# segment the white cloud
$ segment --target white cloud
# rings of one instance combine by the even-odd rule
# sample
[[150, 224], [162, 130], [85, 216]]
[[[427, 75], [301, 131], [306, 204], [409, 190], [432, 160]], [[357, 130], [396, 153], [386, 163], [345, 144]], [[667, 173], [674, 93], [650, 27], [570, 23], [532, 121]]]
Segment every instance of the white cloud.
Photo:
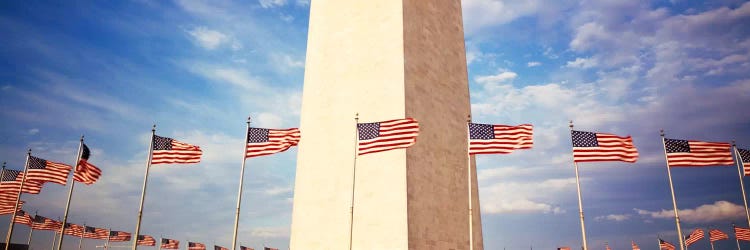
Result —
[[33, 129], [29, 129], [28, 132], [29, 135], [37, 135], [35, 134], [39, 133], [40, 130], [36, 128], [31, 128]]
[[482, 203], [482, 213], [489, 214], [528, 213], [549, 213], [558, 214], [566, 212], [559, 207], [548, 204], [522, 199], [520, 200], [515, 200], [507, 201], [500, 203], [490, 203], [488, 204]]
[[289, 228], [287, 227], [256, 227], [258, 228], [254, 228], [250, 231], [251, 236], [262, 238], [276, 238], [289, 237], [290, 233]]
[[282, 72], [288, 72], [291, 70], [304, 68], [305, 64], [304, 60], [293, 58], [291, 55], [282, 53], [277, 53], [270, 56], [279, 71]]
[[630, 219], [631, 215], [625, 214], [609, 214], [611, 215], [602, 216], [598, 216], [593, 219], [600, 221], [603, 220], [608, 220], [620, 222], [620, 221], [624, 221]]
[[259, 2], [263, 8], [268, 8], [281, 7], [285, 5], [286, 5], [287, 1], [285, 0], [259, 0]]
[[277, 115], [273, 113], [268, 113], [264, 112], [259, 114], [258, 113], [257, 117], [253, 118], [253, 124], [258, 124], [256, 125], [260, 127], [277, 128], [282, 126], [282, 118]]
[[230, 41], [232, 39], [227, 35], [218, 31], [209, 29], [205, 27], [201, 26], [188, 31], [188, 34], [190, 34], [200, 46], [206, 49], [211, 50], [215, 49], [221, 45]]
[[506, 71], [500, 73], [496, 75], [482, 76], [477, 76], [476, 78], [476, 82], [481, 83], [503, 83], [514, 80], [518, 75], [514, 72]]
[[309, 6], [310, 4], [310, 0], [297, 0], [296, 2], [297, 6], [302, 6], [300, 7]]
[[536, 67], [542, 65], [542, 63], [537, 61], [531, 61], [533, 62], [528, 62], [527, 65], [529, 67]]
[[573, 61], [568, 61], [566, 65], [566, 67], [575, 68], [579, 68], [586, 69], [595, 67], [599, 66], [596, 58], [577, 58]]
[[291, 15], [281, 14], [280, 17], [282, 20], [288, 23], [290, 23], [295, 20], [294, 16]]
[[536, 0], [523, 1], [505, 0], [462, 0], [462, 8], [464, 20], [464, 28], [468, 37], [486, 27], [490, 27], [508, 23], [518, 18], [535, 14], [544, 4], [544, 2]]
[[[693, 209], [683, 209], [679, 210], [679, 214], [682, 221], [693, 223], [706, 223], [727, 221], [744, 218], [745, 212], [744, 207], [727, 201], [718, 201], [713, 204], [705, 204]], [[674, 210], [649, 211], [635, 208], [634, 210], [640, 215], [643, 215], [658, 219], [674, 219]]]

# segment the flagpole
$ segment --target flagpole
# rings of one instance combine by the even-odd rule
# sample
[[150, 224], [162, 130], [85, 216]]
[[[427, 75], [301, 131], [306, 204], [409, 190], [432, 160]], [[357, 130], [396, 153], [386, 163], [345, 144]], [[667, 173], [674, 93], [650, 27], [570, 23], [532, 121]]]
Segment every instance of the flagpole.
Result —
[[[146, 192], [148, 176], [151, 164], [153, 152], [153, 145], [155, 130], [156, 125], [154, 124], [152, 128], [152, 133], [149, 145], [149, 151], [147, 159], [147, 164], [144, 179], [142, 191], [142, 195], [140, 200], [140, 204], [137, 221], [135, 232], [136, 237], [139, 234], [141, 222], [143, 210], [144, 201]], [[132, 249], [135, 250], [137, 249], [137, 241], [138, 240], [134, 241]]]
[[78, 249], [82, 249], [82, 244], [84, 236], [86, 232], [86, 224], [84, 223], [83, 227], [83, 231], [80, 238], [79, 242]]
[[665, 158], [667, 169], [669, 181], [670, 190], [671, 192], [676, 226], [678, 234], [678, 238], [680, 239], [680, 250], [686, 250], [683, 242], [683, 236], [680, 224], [679, 216], [676, 201], [672, 178], [671, 173], [671, 169], [669, 165], [666, 148], [665, 139], [665, 135], [663, 129], [660, 132], [660, 134], [662, 139], [662, 143], [664, 151]]
[[247, 154], [247, 145], [249, 134], [249, 130], [251, 121], [251, 117], [248, 117], [247, 122], [247, 128], [245, 131], [245, 140], [243, 141], [244, 149], [242, 153], [243, 154], [241, 168], [239, 186], [236, 209], [232, 242], [232, 250], [236, 250], [236, 244], [238, 232], [238, 225], [239, 221], [240, 211], [242, 196], [244, 177], [244, 173], [246, 164]]
[[737, 234], [735, 226], [737, 226], [733, 223], [732, 222], [732, 226], [734, 233], [735, 231], [735, 236], [737, 247], [738, 250], [741, 250], [739, 242], [739, 239], [737, 238]]
[[[69, 213], [70, 204], [74, 188], [75, 182], [74, 178], [71, 178], [69, 190], [64, 214], [62, 222], [63, 228], [64, 231], [64, 225], [66, 224], [68, 215]], [[76, 158], [75, 165], [74, 165], [76, 169], [80, 160], [83, 143], [84, 139], [84, 135], [81, 135], [78, 152]], [[57, 250], [61, 250], [63, 241], [64, 234], [60, 233], [60, 239], [59, 244], [57, 248]], [[75, 172], [75, 169], [72, 171]]]
[[711, 250], [714, 250], [714, 245], [712, 240], [711, 239], [711, 229], [712, 231], [711, 227], [708, 227], [709, 243], [710, 241]]
[[104, 248], [105, 250], [108, 249], [109, 241], [110, 243], [111, 232], [111, 228], [108, 228], [108, 232], [106, 242], [105, 240]]
[[735, 142], [733, 140], [732, 145], [734, 151], [735, 161], [735, 162], [737, 166], [740, 183], [742, 194], [748, 225], [750, 228], [750, 213], [748, 210], [748, 206], [744, 184], [743, 176], [744, 162], [743, 164], [739, 157], [739, 152], [737, 149]]
[[354, 151], [353, 170], [352, 193], [351, 197], [350, 216], [350, 225], [349, 250], [353, 249], [352, 248], [353, 242], [353, 232], [354, 210], [355, 187], [356, 179], [356, 170], [358, 150], [358, 140], [359, 136], [358, 123], [358, 112], [355, 115], [355, 130]]
[[[582, 206], [582, 197], [579, 176], [579, 172], [577, 163], [574, 158], [573, 163], [575, 164], [574, 165], [576, 180], [578, 200], [579, 212], [580, 221], [582, 237], [583, 246], [583, 250], [588, 250], [586, 233], [584, 219], [584, 214]], [[573, 127], [573, 123], [571, 120], [569, 123], [569, 127], [572, 135]]]
[[15, 209], [13, 209], [13, 213], [11, 218], [10, 221], [9, 229], [7, 233], [6, 240], [5, 250], [9, 250], [10, 245], [11, 243], [11, 239], [14, 226], [15, 218], [17, 214], [18, 208], [18, 206], [27, 175], [28, 165], [29, 158], [31, 153], [31, 149], [29, 149], [27, 153], [26, 162], [25, 160], [24, 169], [24, 173], [21, 184], [19, 188], [17, 199], [15, 205]]
[[471, 155], [468, 151], [470, 148], [470, 134], [469, 125], [471, 122], [471, 115], [468, 115], [467, 118], [467, 168], [468, 190], [468, 199], [469, 231], [469, 250], [473, 250], [473, 216], [472, 195], [472, 168]]
[[156, 249], [161, 249], [162, 245], [162, 240], [163, 242], [162, 238], [163, 240], [162, 236], [160, 236], [159, 241], [159, 247]]
[[57, 231], [55, 231], [53, 235], [53, 241], [51, 245], [51, 250], [53, 250], [55, 248], [55, 244], [57, 239]]
[[35, 222], [35, 219], [38, 214], [38, 210], [36, 213], [35, 211], [35, 217], [29, 222], [31, 222], [29, 235], [28, 237], [27, 246], [30, 246], [31, 241], [33, 234], [33, 230], [34, 232], [33, 226]]

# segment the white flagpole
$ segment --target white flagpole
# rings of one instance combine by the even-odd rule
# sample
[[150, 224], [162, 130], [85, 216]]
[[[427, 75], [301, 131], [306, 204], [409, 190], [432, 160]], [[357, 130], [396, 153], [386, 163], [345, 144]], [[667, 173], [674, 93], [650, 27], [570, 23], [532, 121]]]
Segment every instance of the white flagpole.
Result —
[[714, 250], [714, 246], [713, 241], [712, 242], [710, 235], [711, 237], [711, 230], [712, 230], [709, 226], [708, 230], [709, 240], [711, 248], [711, 250]]
[[26, 160], [24, 165], [25, 169], [24, 168], [24, 173], [21, 184], [19, 188], [17, 199], [15, 205], [16, 210], [15, 208], [13, 211], [10, 221], [9, 229], [7, 233], [5, 250], [9, 250], [10, 249], [11, 239], [15, 221], [15, 218], [17, 214], [18, 209], [18, 206], [24, 185], [26, 180], [28, 167], [28, 163], [31, 152], [30, 148], [27, 153], [27, 155]]
[[471, 156], [468, 151], [470, 148], [470, 131], [471, 115], [468, 115], [467, 120], [467, 168], [468, 190], [468, 213], [469, 219], [468, 223], [469, 227], [469, 250], [473, 250], [473, 221], [472, 186], [472, 165]]
[[58, 234], [56, 230], [53, 235], [53, 241], [51, 245], [51, 249], [54, 249], [56, 245], [55, 245], [57, 238], [57, 234]]
[[[588, 250], [586, 233], [584, 219], [584, 214], [582, 206], [582, 199], [580, 183], [578, 166], [574, 159], [573, 163], [574, 163], [575, 174], [576, 178], [577, 190], [578, 199], [579, 213], [581, 229], [582, 237], [583, 250]], [[571, 120], [569, 123], [569, 127], [571, 132], [571, 137], [572, 135], [573, 127], [573, 123]]]
[[742, 194], [748, 225], [750, 228], [750, 213], [748, 210], [748, 206], [745, 189], [744, 187], [743, 174], [744, 164], [740, 158], [739, 155], [739, 151], [738, 151], [734, 141], [732, 143], [733, 151], [734, 149], [735, 162], [737, 166], [740, 183]]
[[245, 139], [243, 142], [242, 162], [241, 167], [239, 186], [236, 209], [232, 242], [232, 250], [236, 250], [236, 246], [238, 231], [238, 225], [239, 221], [243, 187], [244, 177], [244, 173], [246, 164], [247, 156], [246, 158], [247, 150], [247, 146], [249, 134], [249, 130], [251, 121], [251, 117], [248, 117], [247, 122], [247, 127], [245, 131]]
[[671, 192], [676, 226], [681, 250], [685, 250], [684, 242], [684, 238], [682, 233], [678, 211], [676, 201], [673, 185], [671, 173], [671, 168], [669, 164], [667, 154], [665, 140], [665, 135], [663, 129], [659, 131], [662, 139], [665, 158], [668, 174], [670, 190]]
[[[134, 235], [139, 235], [140, 228], [143, 211], [143, 208], [146, 191], [149, 171], [151, 164], [153, 152], [153, 145], [155, 130], [156, 125], [153, 125], [152, 129], [152, 133], [149, 145], [149, 153], [147, 159], [147, 164], [144, 179], [142, 191], [142, 195], [140, 200], [140, 204], [137, 221], [136, 227]], [[132, 249], [135, 250], [137, 249], [137, 241], [138, 240], [134, 241]]]
[[[63, 229], [66, 222], [67, 222], [67, 218], [69, 213], [70, 204], [75, 184], [75, 180], [72, 178], [70, 180], [70, 185], [64, 214], [62, 222], [63, 227]], [[71, 172], [74, 172], [77, 167], [80, 160], [82, 148], [83, 146], [84, 136], [82, 135], [80, 139], [79, 147], [75, 162], [74, 167]], [[60, 233], [60, 239], [59, 244], [57, 248], [57, 250], [61, 250], [63, 241], [64, 234]], [[72, 177], [74, 174], [71, 174]]]
[[79, 242], [78, 249], [82, 249], [82, 244], [84, 236], [86, 232], [86, 224], [84, 223], [83, 227], [83, 231], [80, 238]]
[[35, 217], [29, 222], [31, 222], [29, 236], [28, 235], [27, 247], [28, 245], [30, 250], [31, 239], [32, 241], [33, 231], [34, 231], [33, 226], [35, 222], [36, 215], [38, 215], [38, 211], [36, 212], [35, 213]]
[[108, 231], [107, 238], [104, 245], [104, 249], [108, 249], [111, 235], [111, 228], [109, 228]]
[[734, 227], [737, 226], [733, 223], [732, 222], [732, 226], [734, 233], [735, 231], [735, 237], [736, 241], [737, 247], [738, 250], [741, 250], [739, 242], [739, 240], [736, 236], [737, 236], [736, 228]]
[[350, 216], [350, 225], [349, 250], [353, 249], [352, 248], [353, 242], [353, 233], [354, 211], [355, 188], [356, 178], [356, 170], [358, 151], [358, 140], [359, 136], [358, 121], [358, 112], [355, 115], [355, 131], [354, 150], [353, 170], [352, 193], [351, 197]]

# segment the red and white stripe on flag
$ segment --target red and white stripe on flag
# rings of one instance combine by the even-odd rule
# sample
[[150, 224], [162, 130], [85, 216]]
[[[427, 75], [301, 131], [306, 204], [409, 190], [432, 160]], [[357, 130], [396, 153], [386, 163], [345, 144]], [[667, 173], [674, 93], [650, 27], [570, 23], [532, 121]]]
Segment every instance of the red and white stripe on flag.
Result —
[[417, 120], [410, 118], [400, 119], [371, 123], [358, 123], [357, 126], [359, 141], [358, 155], [362, 155], [390, 150], [410, 147], [416, 143], [416, 138], [419, 133], [419, 126]]
[[533, 147], [533, 125], [529, 124], [524, 124], [515, 126], [491, 124], [485, 124], [469, 123], [469, 155], [482, 154], [505, 154], [510, 153], [518, 149], [529, 149]]
[[717, 229], [713, 229], [709, 230], [709, 240], [712, 242], [716, 242], [714, 241], [729, 239], [728, 235], [725, 233]]
[[289, 149], [290, 147], [298, 145], [301, 138], [300, 131], [298, 128], [281, 129], [272, 129], [254, 128], [250, 127], [248, 130], [246, 149], [246, 158], [268, 155], [285, 151]]
[[717, 142], [708, 142], [688, 140], [666, 139], [665, 137], [664, 142], [667, 158], [668, 165], [671, 167], [690, 167], [734, 165], [734, 160], [731, 153], [731, 146], [729, 143]]

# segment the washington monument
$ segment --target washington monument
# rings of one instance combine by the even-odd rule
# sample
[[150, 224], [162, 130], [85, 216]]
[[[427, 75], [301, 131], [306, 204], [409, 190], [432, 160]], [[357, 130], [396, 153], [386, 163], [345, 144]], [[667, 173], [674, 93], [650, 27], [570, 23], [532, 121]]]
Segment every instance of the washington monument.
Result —
[[[299, 145], [294, 195], [290, 248], [294, 250], [315, 249], [483, 249], [476, 174], [472, 174], [469, 182], [468, 166], [474, 168], [473, 160], [467, 160], [467, 118], [470, 114], [470, 106], [461, 4], [459, 0], [313, 0], [311, 4], [300, 128], [304, 138]], [[356, 188], [352, 199], [356, 130], [355, 116], [358, 112], [361, 123], [412, 117], [419, 121], [420, 131], [416, 144], [409, 148], [359, 156], [356, 160]], [[469, 208], [469, 188], [472, 192], [471, 215]]]

